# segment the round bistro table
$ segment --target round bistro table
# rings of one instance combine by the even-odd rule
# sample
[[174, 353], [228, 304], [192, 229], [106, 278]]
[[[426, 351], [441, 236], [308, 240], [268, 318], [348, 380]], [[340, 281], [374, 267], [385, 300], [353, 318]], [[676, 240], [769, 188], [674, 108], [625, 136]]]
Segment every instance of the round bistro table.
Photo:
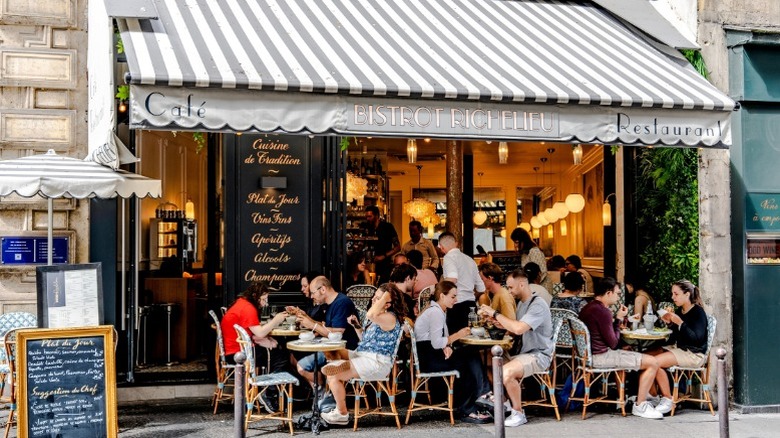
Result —
[[[316, 354], [322, 352], [335, 351], [346, 348], [346, 341], [331, 341], [326, 338], [316, 338], [310, 341], [297, 340], [286, 343], [289, 350]], [[319, 381], [319, 369], [318, 362], [315, 357], [314, 380], [314, 392], [312, 412], [310, 417], [305, 414], [301, 416], [304, 420], [298, 419], [299, 424], [308, 424], [314, 434], [318, 435], [323, 424], [320, 413], [318, 396], [320, 384]]]

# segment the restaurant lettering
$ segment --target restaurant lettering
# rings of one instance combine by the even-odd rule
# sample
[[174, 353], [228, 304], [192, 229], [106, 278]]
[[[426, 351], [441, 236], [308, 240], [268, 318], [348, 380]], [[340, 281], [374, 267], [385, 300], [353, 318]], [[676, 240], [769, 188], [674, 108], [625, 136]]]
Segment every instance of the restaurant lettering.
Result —
[[[303, 268], [304, 254], [301, 250], [304, 242], [299, 229], [305, 224], [305, 209], [301, 209], [303, 202], [299, 182], [306, 184], [299, 176], [305, 173], [306, 140], [281, 135], [246, 135], [241, 137], [241, 167], [246, 183], [242, 185], [243, 206], [240, 210], [242, 221], [240, 249], [243, 280], [247, 282], [264, 281], [275, 287], [282, 287], [288, 282], [299, 282]], [[265, 176], [285, 177], [292, 181], [283, 189], [257, 189], [257, 181]]]
[[416, 106], [387, 105], [353, 104], [353, 124], [357, 127], [429, 128], [442, 129], [490, 131], [494, 130], [507, 131], [523, 131], [539, 133], [551, 133], [557, 130], [557, 113], [509, 110], [475, 109]]
[[194, 94], [188, 94], [185, 101], [178, 103], [167, 98], [164, 94], [155, 91], [147, 95], [144, 101], [144, 106], [147, 112], [153, 116], [161, 116], [168, 113], [175, 118], [190, 117], [195, 116], [202, 119], [206, 117], [206, 101], [201, 102], [199, 105], [192, 100]]
[[720, 120], [715, 127], [688, 126], [684, 125], [659, 123], [659, 118], [652, 118], [649, 122], [641, 123], [632, 122], [631, 117], [624, 113], [617, 113], [617, 118], [616, 125], [618, 134], [625, 133], [637, 135], [659, 135], [666, 136], [673, 135], [679, 137], [720, 137], [723, 135]]

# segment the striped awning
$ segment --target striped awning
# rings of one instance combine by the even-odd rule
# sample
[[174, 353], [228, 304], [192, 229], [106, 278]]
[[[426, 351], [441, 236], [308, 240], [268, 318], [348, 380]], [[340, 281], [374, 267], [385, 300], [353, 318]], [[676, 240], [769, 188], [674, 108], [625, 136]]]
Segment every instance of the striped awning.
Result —
[[695, 72], [677, 52], [644, 36], [592, 3], [543, 0], [190, 0], [154, 0], [159, 19], [119, 19], [131, 83], [131, 123], [136, 127], [173, 127], [180, 129], [283, 131], [289, 132], [526, 139], [539, 138], [604, 143], [690, 145], [722, 147], [730, 143], [729, 114], [736, 104]]

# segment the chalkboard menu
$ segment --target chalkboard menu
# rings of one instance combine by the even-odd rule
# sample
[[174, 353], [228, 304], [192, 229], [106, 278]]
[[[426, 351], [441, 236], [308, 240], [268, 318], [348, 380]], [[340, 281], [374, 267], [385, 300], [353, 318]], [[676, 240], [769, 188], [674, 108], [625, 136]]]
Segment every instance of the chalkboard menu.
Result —
[[307, 255], [307, 229], [309, 225], [308, 194], [309, 175], [308, 158], [308, 138], [304, 136], [274, 135], [245, 135], [239, 137], [239, 159], [238, 202], [236, 240], [241, 290], [253, 281], [263, 281], [277, 289], [297, 291]]
[[102, 280], [101, 263], [87, 264], [40, 266], [36, 268], [38, 321], [40, 327], [53, 328], [96, 326], [103, 323]]
[[112, 325], [82, 328], [21, 330], [17, 332], [18, 395], [18, 437], [23, 438], [51, 437], [86, 438], [112, 438], [117, 436], [116, 393], [113, 330]]
[[507, 275], [516, 269], [521, 267], [521, 255], [516, 251], [493, 251], [489, 253], [492, 263], [496, 264], [502, 269], [503, 273], [502, 283], [505, 283]]

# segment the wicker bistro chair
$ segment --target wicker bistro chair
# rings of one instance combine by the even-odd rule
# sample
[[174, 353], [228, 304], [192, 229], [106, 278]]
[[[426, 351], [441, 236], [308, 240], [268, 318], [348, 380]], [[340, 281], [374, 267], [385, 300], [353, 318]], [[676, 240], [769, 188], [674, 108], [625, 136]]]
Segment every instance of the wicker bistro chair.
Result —
[[[540, 391], [540, 397], [535, 400], [522, 401], [522, 407], [531, 406], [535, 406], [548, 407], [553, 409], [558, 421], [561, 419], [556, 397], [555, 396], [556, 383], [555, 362], [555, 351], [553, 351], [553, 359], [548, 369], [531, 375], [539, 385]], [[553, 343], [557, 344], [557, 339], [561, 330], [564, 318], [560, 316], [553, 316], [552, 322], [553, 328]]]
[[[412, 328], [410, 331], [413, 366], [409, 368], [412, 370], [412, 378], [411, 397], [406, 417], [405, 424], [408, 424], [412, 413], [421, 410], [440, 410], [449, 412], [450, 417], [450, 421], [454, 426], [454, 410], [453, 403], [455, 378], [461, 378], [458, 370], [424, 373], [420, 371], [420, 364], [416, 344], [416, 337]], [[438, 378], [441, 377], [444, 381], [448, 390], [447, 402], [436, 404], [432, 404], [430, 392], [428, 388], [428, 383], [430, 379]], [[423, 393], [427, 395], [428, 400], [427, 404], [416, 401], [418, 393]]]
[[429, 304], [435, 288], [435, 285], [431, 285], [421, 290], [418, 296], [418, 305], [419, 313], [421, 314]]
[[[671, 415], [674, 416], [677, 404], [686, 401], [706, 403], [713, 416], [715, 415], [709, 383], [709, 377], [710, 373], [709, 366], [712, 345], [717, 324], [716, 318], [712, 315], [708, 315], [708, 335], [707, 350], [703, 364], [698, 367], [687, 367], [673, 366], [667, 370], [673, 374], [673, 402]], [[694, 377], [701, 382], [702, 398], [695, 398], [692, 389]], [[679, 394], [679, 387], [680, 381], [685, 377], [685, 394]]]
[[[359, 419], [369, 415], [381, 415], [394, 417], [399, 430], [401, 426], [398, 412], [395, 402], [397, 387], [395, 380], [398, 364], [396, 360], [399, 346], [404, 334], [401, 333], [397, 341], [393, 357], [393, 368], [385, 378], [378, 380], [368, 381], [357, 378], [350, 379], [349, 383], [352, 389], [352, 393], [354, 397], [354, 413], [353, 411], [354, 423], [353, 430], [357, 431]], [[369, 388], [373, 389], [376, 399], [375, 408], [367, 407], [361, 408], [361, 399], [365, 399]], [[385, 411], [382, 405], [382, 397], [383, 393], [387, 396], [391, 411]], [[402, 325], [402, 332], [409, 332], [412, 330], [405, 321]]]
[[[626, 403], [625, 390], [625, 369], [617, 368], [594, 368], [592, 363], [591, 340], [587, 326], [577, 318], [570, 318], [568, 321], [570, 325], [572, 336], [574, 340], [576, 357], [579, 362], [572, 381], [572, 389], [569, 400], [577, 400], [583, 403], [582, 419], [585, 419], [588, 406], [598, 403], [616, 404], [621, 410], [622, 415], [626, 416], [625, 407]], [[610, 399], [608, 394], [609, 378], [614, 376], [618, 394], [616, 399]], [[602, 384], [601, 394], [597, 397], [591, 395], [591, 387], [600, 380]], [[584, 382], [584, 397], [573, 396], [580, 381]]]
[[[298, 385], [299, 381], [293, 376], [286, 372], [278, 372], [266, 374], [256, 374], [256, 359], [254, 355], [254, 344], [250, 336], [243, 328], [236, 324], [234, 327], [238, 335], [238, 339], [243, 351], [247, 358], [245, 363], [246, 373], [245, 399], [246, 405], [246, 415], [244, 429], [246, 431], [250, 422], [267, 419], [278, 420], [288, 424], [291, 436], [293, 433], [293, 385]], [[278, 411], [270, 413], [263, 413], [261, 398], [270, 387], [276, 387], [278, 391]]]
[[361, 308], [366, 311], [370, 308], [371, 302], [377, 287], [369, 284], [356, 284], [358, 285], [353, 285], [347, 288], [346, 294], [354, 303], [356, 307]]
[[550, 308], [552, 319], [560, 318], [561, 322], [561, 326], [556, 339], [556, 352], [553, 358], [553, 369], [554, 373], [553, 380], [556, 384], [562, 380], [557, 377], [564, 372], [568, 375], [573, 374], [576, 368], [574, 349], [575, 348], [570, 326], [569, 319], [579, 317], [576, 313], [568, 309]]
[[0, 315], [0, 335], [5, 341], [5, 347], [0, 349], [0, 404], [4, 404], [10, 410], [5, 425], [5, 437], [8, 437], [11, 429], [16, 423], [15, 417], [16, 407], [16, 401], [15, 356], [16, 346], [15, 342], [16, 330], [22, 328], [33, 328], [37, 327], [37, 319], [36, 315], [26, 312], [11, 312]]
[[213, 310], [209, 310], [209, 314], [214, 321], [217, 337], [217, 341], [215, 351], [215, 358], [217, 382], [213, 397], [212, 404], [214, 408], [213, 414], [216, 414], [220, 401], [227, 400], [233, 400], [233, 391], [225, 388], [233, 387], [231, 380], [234, 376], [235, 365], [227, 362], [224, 345], [224, 339], [219, 318]]

